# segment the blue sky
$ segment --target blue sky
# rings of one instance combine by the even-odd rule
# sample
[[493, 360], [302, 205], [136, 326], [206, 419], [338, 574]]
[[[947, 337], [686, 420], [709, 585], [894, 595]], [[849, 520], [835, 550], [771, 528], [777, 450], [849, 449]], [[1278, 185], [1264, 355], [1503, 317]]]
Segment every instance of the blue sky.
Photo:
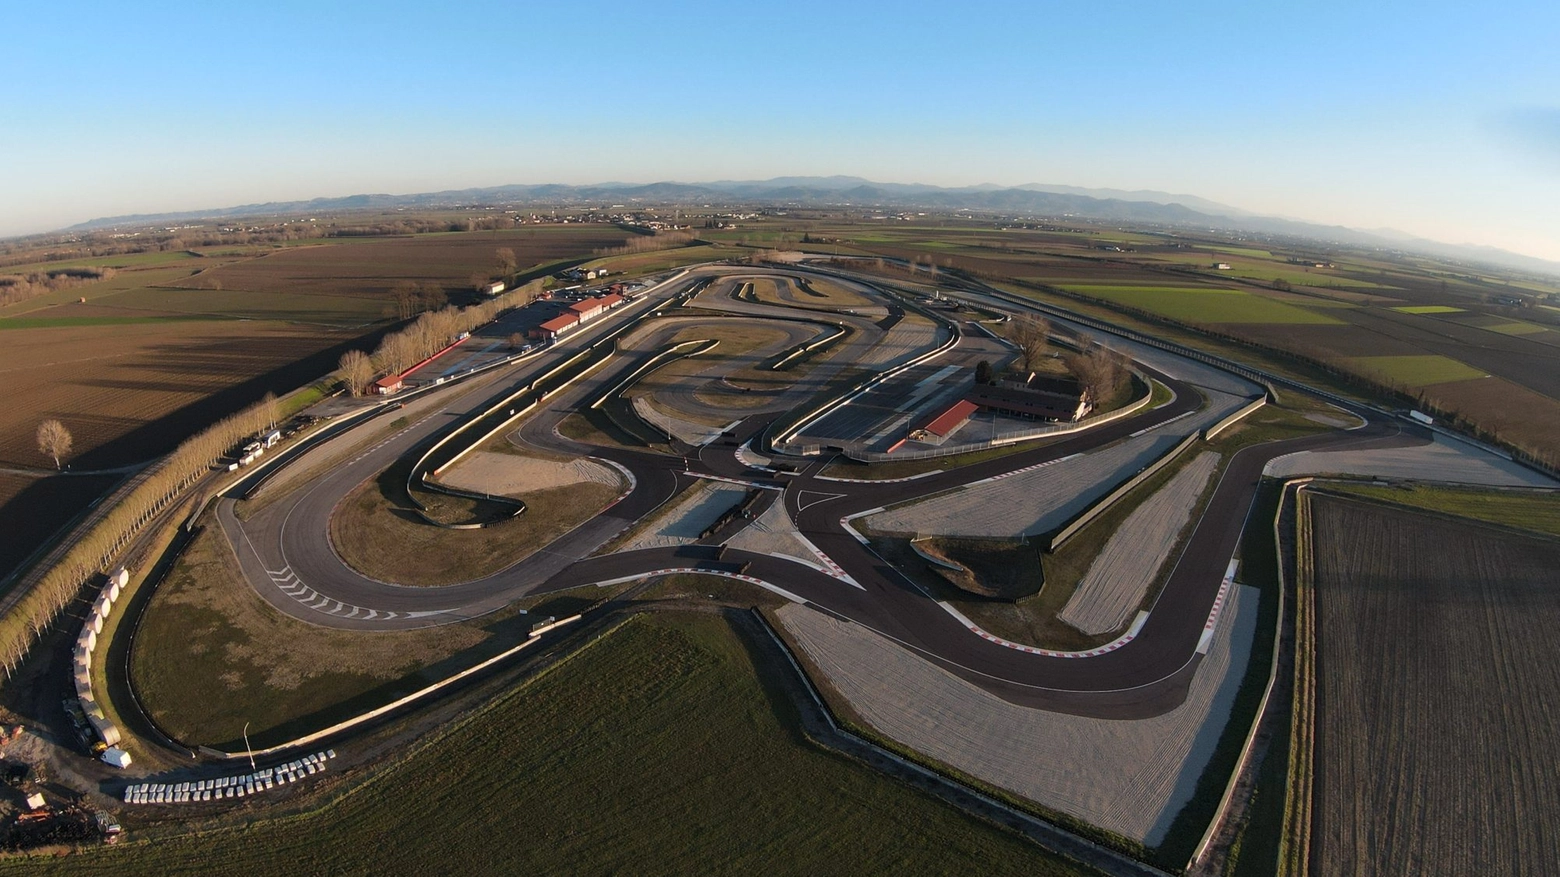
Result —
[[1445, 241], [1480, 243], [1560, 259], [1560, 3], [1509, 3], [1495, 12], [1452, 3], [1036, 3], [467, 3], [452, 9], [426, 3], [96, 4], [10, 4], [0, 65], [0, 236], [42, 231], [94, 217], [370, 192], [408, 192], [509, 183], [686, 180], [840, 174], [943, 185], [1047, 183], [1187, 192], [1264, 213], [1363, 228], [1391, 227]]

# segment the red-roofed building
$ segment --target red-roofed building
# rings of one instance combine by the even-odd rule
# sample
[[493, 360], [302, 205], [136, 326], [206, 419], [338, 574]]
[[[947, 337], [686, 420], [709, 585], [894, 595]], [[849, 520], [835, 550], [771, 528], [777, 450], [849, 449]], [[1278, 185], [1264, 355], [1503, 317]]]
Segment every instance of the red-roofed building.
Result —
[[951, 405], [936, 412], [922, 424], [911, 429], [910, 439], [936, 444], [940, 444], [969, 421], [970, 417], [978, 410], [978, 406], [966, 400], [960, 399]]
[[597, 299], [603, 308], [610, 310], [622, 304], [625, 300], [622, 295], [615, 293], [611, 293]]
[[392, 394], [401, 390], [404, 386], [404, 382], [401, 376], [397, 374], [392, 374], [379, 379], [374, 384], [374, 389], [377, 394], [384, 395]]
[[565, 312], [564, 314], [544, 322], [530, 331], [531, 337], [549, 341], [555, 340], [562, 335], [578, 326], [581, 322], [580, 316], [572, 312]]
[[576, 314], [581, 323], [587, 322], [603, 313], [605, 309], [598, 299], [586, 299], [569, 306], [569, 310]]

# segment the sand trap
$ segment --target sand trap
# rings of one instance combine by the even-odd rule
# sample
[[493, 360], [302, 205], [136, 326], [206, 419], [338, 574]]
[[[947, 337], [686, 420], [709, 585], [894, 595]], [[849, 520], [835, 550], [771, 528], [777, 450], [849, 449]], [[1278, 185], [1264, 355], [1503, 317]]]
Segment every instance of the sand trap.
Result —
[[440, 482], [451, 487], [506, 496], [519, 496], [527, 493], [584, 483], [598, 483], [616, 487], [621, 485], [621, 478], [615, 470], [585, 458], [564, 462], [546, 460], [506, 453], [479, 451], [469, 455], [439, 478]]
[[1146, 591], [1167, 558], [1218, 463], [1219, 454], [1205, 451], [1181, 469], [1176, 475], [1129, 514], [1096, 557], [1059, 616], [1061, 620], [1086, 633], [1098, 635], [1118, 630], [1134, 615]]

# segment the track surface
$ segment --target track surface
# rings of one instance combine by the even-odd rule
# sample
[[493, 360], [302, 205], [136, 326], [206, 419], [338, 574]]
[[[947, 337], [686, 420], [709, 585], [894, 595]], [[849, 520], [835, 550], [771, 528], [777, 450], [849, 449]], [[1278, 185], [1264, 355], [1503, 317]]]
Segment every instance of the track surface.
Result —
[[[637, 367], [649, 353], [628, 351], [550, 402], [520, 427], [522, 441], [550, 451], [607, 459], [632, 475], [632, 486], [615, 505], [542, 551], [488, 577], [442, 588], [412, 588], [368, 579], [341, 562], [329, 543], [329, 520], [336, 506], [352, 489], [481, 410], [475, 397], [446, 405], [241, 522], [231, 498], [217, 504], [217, 518], [238, 554], [245, 577], [268, 602], [292, 616], [317, 625], [353, 629], [401, 629], [453, 622], [487, 614], [524, 595], [684, 568], [730, 574], [746, 563], [744, 573], [815, 607], [874, 629], [1002, 698], [1017, 703], [1080, 714], [1123, 718], [1159, 714], [1180, 704], [1200, 657], [1197, 650], [1268, 460], [1300, 450], [1378, 447], [1425, 442], [1393, 421], [1360, 410], [1367, 423], [1359, 429], [1249, 447], [1235, 454], [1144, 626], [1127, 644], [1093, 657], [1065, 657], [1013, 649], [978, 635], [868, 549], [843, 522], [844, 518], [1095, 449], [1197, 410], [1203, 400], [1194, 384], [1167, 372], [1183, 370], [1160, 354], [1139, 356], [1139, 364], [1177, 393], [1174, 402], [1063, 439], [1054, 444], [912, 480], [893, 482], [847, 482], [816, 477], [828, 460], [808, 457], [800, 473], [786, 478], [743, 465], [731, 440], [674, 456], [576, 443], [557, 434], [556, 425], [573, 407], [598, 396]], [[695, 473], [772, 486], [802, 534], [838, 566], [836, 575], [780, 558], [700, 545], [591, 556], [600, 546], [695, 483]], [[714, 277], [695, 303], [751, 317], [818, 318], [808, 311], [744, 302], [725, 294], [738, 277], [765, 273], [745, 268], [738, 276], [713, 268], [652, 290], [648, 298], [661, 300]], [[870, 316], [832, 315], [858, 330], [849, 345], [816, 369], [812, 385], [845, 368], [862, 349], [884, 336]], [[607, 329], [607, 319], [517, 368], [511, 385], [521, 386]], [[773, 413], [752, 415], [735, 430], [737, 442], [756, 436], [775, 417]], [[1210, 381], [1222, 392], [1247, 385], [1226, 375]], [[870, 294], [867, 286], [832, 277], [830, 281]]]

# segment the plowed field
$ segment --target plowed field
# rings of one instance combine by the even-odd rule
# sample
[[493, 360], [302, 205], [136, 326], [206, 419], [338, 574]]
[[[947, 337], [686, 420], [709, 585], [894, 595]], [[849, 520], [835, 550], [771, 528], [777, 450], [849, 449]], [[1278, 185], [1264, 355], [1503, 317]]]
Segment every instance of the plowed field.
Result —
[[1560, 542], [1356, 501], [1317, 496], [1312, 501], [1318, 630], [1315, 806], [1312, 830], [1312, 873], [1320, 875], [1551, 874], [1560, 857], [1560, 779], [1553, 765], [1560, 740], [1560, 590]]

